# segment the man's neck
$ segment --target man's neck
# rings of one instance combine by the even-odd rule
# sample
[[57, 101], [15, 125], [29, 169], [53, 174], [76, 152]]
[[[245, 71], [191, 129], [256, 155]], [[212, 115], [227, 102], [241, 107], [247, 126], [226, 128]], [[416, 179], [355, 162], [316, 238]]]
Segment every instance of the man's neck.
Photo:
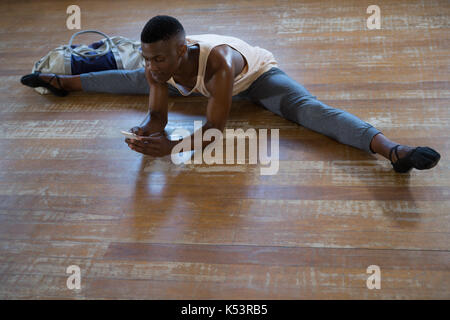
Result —
[[198, 71], [198, 57], [199, 57], [197, 48], [193, 46], [187, 46], [187, 51], [181, 63], [179, 68], [173, 77], [178, 79], [185, 80], [189, 80], [196, 76]]

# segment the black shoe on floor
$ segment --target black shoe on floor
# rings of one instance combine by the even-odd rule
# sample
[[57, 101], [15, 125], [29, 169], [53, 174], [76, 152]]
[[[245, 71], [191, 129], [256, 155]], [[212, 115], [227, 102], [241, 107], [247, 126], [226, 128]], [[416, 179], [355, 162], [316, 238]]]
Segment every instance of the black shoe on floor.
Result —
[[63, 89], [61, 89], [55, 87], [50, 84], [55, 76], [60, 87], [61, 88], [62, 88], [59, 78], [56, 74], [47, 82], [42, 79], [39, 77], [40, 71], [35, 71], [34, 73], [26, 75], [21, 78], [21, 83], [27, 86], [29, 86], [33, 88], [40, 87], [44, 87], [51, 91], [54, 95], [62, 97], [66, 96], [69, 92]]
[[[398, 155], [397, 150], [400, 145], [397, 145], [390, 149], [389, 158], [395, 171], [401, 173], [407, 173], [413, 168], [420, 170], [428, 169], [432, 168], [437, 165], [441, 157], [439, 153], [431, 148], [427, 147], [417, 147], [412, 150], [405, 156], [401, 158]], [[393, 149], [395, 152], [397, 160], [394, 164], [391, 157]]]

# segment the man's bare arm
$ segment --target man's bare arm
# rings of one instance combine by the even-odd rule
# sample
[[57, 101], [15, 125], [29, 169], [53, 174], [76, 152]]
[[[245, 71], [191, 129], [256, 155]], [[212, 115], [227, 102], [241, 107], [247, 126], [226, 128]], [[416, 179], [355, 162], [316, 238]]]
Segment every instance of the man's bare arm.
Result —
[[[214, 128], [223, 132], [225, 127], [232, 104], [232, 95], [234, 80], [234, 72], [232, 64], [227, 61], [224, 58], [220, 63], [208, 84], [209, 88], [208, 88], [211, 95], [208, 101], [206, 115], [207, 121], [201, 129], [203, 134], [207, 129]], [[191, 150], [194, 150], [194, 138], [195, 132], [190, 136], [191, 142]], [[209, 144], [214, 141], [202, 141], [202, 150]]]
[[158, 132], [162, 132], [167, 124], [168, 120], [168, 87], [167, 83], [159, 83], [154, 80], [151, 75], [148, 69], [145, 67], [145, 73], [147, 81], [149, 85], [150, 90], [149, 95], [149, 109], [147, 114], [140, 126], [144, 131], [139, 133], [142, 135], [147, 135]]

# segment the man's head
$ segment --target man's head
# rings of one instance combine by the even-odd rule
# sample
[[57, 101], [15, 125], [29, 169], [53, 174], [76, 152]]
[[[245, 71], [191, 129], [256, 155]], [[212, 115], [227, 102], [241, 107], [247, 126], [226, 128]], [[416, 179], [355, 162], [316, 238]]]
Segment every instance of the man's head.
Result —
[[[170, 79], [178, 68], [187, 50], [184, 28], [178, 20], [170, 16], [158, 15], [149, 20], [144, 27], [141, 33], [141, 41], [142, 53], [146, 61], [146, 68], [150, 69], [155, 79], [159, 82], [165, 82]], [[161, 75], [158, 77], [158, 72]]]

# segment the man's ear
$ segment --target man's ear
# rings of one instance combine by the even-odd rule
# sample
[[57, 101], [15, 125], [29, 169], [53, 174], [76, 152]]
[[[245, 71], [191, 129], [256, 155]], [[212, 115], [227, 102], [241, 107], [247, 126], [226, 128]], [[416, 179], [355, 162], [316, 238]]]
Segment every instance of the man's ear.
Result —
[[178, 57], [180, 57], [184, 56], [187, 51], [187, 45], [185, 44], [183, 44], [179, 46], [177, 52]]

